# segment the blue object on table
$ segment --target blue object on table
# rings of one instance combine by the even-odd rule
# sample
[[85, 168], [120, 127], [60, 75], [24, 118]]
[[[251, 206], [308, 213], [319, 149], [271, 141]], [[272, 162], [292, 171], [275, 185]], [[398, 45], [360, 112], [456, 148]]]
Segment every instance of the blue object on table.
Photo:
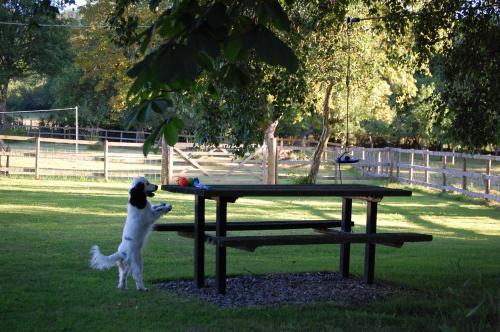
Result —
[[204, 184], [201, 183], [198, 178], [194, 178], [192, 182], [193, 187], [200, 189], [210, 190], [209, 189], [211, 188], [208, 185]]

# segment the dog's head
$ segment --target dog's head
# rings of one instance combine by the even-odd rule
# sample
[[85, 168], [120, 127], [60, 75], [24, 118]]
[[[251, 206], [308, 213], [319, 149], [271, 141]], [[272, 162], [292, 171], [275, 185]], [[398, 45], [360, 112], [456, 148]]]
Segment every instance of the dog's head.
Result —
[[138, 177], [133, 180], [129, 191], [130, 195], [130, 201], [129, 199], [130, 204], [136, 207], [141, 209], [145, 207], [147, 201], [147, 197], [153, 197], [156, 190], [157, 192], [158, 186], [150, 183], [145, 177]]

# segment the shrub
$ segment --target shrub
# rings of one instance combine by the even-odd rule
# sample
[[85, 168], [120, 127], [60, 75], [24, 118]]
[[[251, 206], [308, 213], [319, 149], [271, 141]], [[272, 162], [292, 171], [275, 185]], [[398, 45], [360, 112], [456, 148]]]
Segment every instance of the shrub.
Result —
[[309, 184], [308, 177], [309, 176], [306, 175], [302, 176], [295, 176], [291, 177], [291, 179], [292, 183], [298, 185], [302, 185]]
[[22, 128], [11, 128], [7, 130], [5, 134], [7, 135], [16, 136], [28, 136], [28, 132], [24, 129]]

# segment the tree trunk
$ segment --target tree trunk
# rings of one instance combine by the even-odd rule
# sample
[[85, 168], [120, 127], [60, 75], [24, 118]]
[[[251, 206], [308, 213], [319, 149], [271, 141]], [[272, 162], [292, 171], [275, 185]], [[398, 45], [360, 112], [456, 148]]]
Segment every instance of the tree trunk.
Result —
[[328, 125], [330, 112], [329, 102], [333, 85], [333, 83], [329, 83], [325, 92], [325, 96], [323, 105], [322, 126], [322, 133], [319, 140], [318, 144], [313, 155], [310, 170], [308, 176], [308, 183], [312, 184], [316, 183], [318, 173], [321, 161], [321, 157], [329, 140], [330, 133], [329, 124]]
[[265, 130], [265, 141], [267, 148], [267, 165], [268, 163], [267, 172], [267, 184], [275, 184], [275, 174], [277, 165], [276, 164], [276, 157], [275, 155], [276, 149], [271, 148], [274, 146], [274, 138], [275, 138], [274, 134], [277, 127], [280, 119], [278, 119], [273, 122], [269, 124], [269, 125]]
[[[7, 104], [6, 106], [7, 98], [7, 94], [8, 90], [9, 80], [7, 79], [6, 81], [0, 82], [0, 112], [6, 112], [7, 110]], [[6, 121], [6, 114], [2, 113], [0, 113], [0, 126], [4, 125]]]

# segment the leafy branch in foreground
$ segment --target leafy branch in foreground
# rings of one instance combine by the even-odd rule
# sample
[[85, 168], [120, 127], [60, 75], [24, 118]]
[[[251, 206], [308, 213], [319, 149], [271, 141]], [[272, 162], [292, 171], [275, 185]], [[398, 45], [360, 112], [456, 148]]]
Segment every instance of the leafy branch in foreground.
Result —
[[[115, 40], [119, 45], [126, 46], [136, 45], [143, 58], [127, 71], [127, 75], [134, 80], [128, 95], [132, 104], [138, 105], [131, 116], [131, 121], [144, 119], [151, 112], [162, 113], [170, 104], [169, 93], [159, 93], [166, 90], [175, 93], [193, 90], [200, 76], [205, 73], [214, 79], [220, 80], [227, 89], [235, 89], [246, 86], [250, 80], [247, 66], [251, 58], [275, 66], [284, 66], [291, 74], [298, 70], [298, 61], [293, 51], [278, 35], [290, 32], [290, 21], [278, 0], [232, 1], [215, 0], [203, 2], [191, 0], [178, 0], [164, 4], [159, 0], [149, 0], [151, 10], [159, 13], [155, 21], [146, 30], [139, 32], [138, 18], [132, 14], [132, 7], [136, 5], [135, 0], [125, 0], [117, 3], [114, 13], [109, 19], [116, 32]], [[152, 143], [162, 133], [170, 138], [170, 143], [174, 143], [172, 132], [177, 132], [180, 128], [169, 124], [173, 120], [166, 120], [156, 126], [151, 135]], [[152, 145], [144, 145], [144, 154], [148, 153]], [[208, 92], [214, 98], [218, 98], [218, 93]]]

